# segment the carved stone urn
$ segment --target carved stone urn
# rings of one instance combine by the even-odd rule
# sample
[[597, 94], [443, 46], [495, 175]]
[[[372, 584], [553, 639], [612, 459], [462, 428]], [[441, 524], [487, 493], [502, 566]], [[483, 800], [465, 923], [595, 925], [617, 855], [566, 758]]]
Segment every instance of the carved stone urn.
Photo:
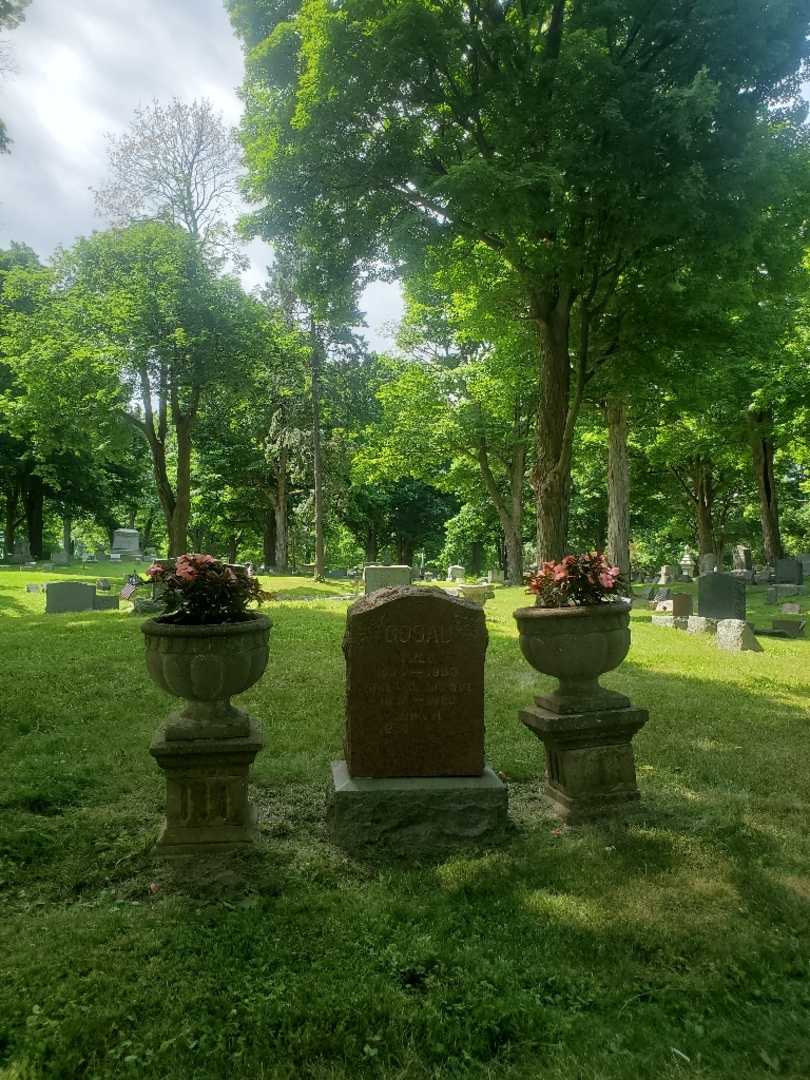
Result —
[[141, 627], [145, 639], [147, 669], [154, 682], [168, 693], [183, 699], [182, 707], [172, 712], [153, 740], [150, 751], [167, 777], [167, 818], [157, 847], [163, 853], [182, 854], [250, 845], [255, 836], [255, 815], [248, 801], [248, 769], [264, 743], [259, 721], [231, 703], [231, 697], [247, 690], [261, 677], [267, 665], [270, 618], [252, 612], [243, 622], [205, 625], [177, 625], [158, 619], [147, 620]]
[[527, 661], [538, 671], [558, 679], [558, 687], [549, 694], [536, 697], [537, 704], [557, 713], [579, 713], [627, 707], [630, 703], [626, 696], [600, 687], [599, 676], [617, 667], [627, 655], [630, 643], [629, 616], [630, 604], [622, 601], [612, 601], [596, 605], [558, 608], [528, 607], [517, 609], [514, 614], [519, 629], [521, 650]]
[[515, 610], [523, 655], [538, 672], [558, 678], [558, 686], [551, 693], [536, 696], [535, 704], [520, 711], [520, 721], [543, 742], [545, 750], [545, 796], [552, 812], [572, 824], [615, 813], [640, 799], [636, 779], [632, 738], [648, 719], [646, 710], [633, 707], [625, 695], [600, 687], [598, 676], [617, 667], [627, 654], [630, 645], [629, 602], [613, 601], [598, 605], [560, 608], [529, 607]]

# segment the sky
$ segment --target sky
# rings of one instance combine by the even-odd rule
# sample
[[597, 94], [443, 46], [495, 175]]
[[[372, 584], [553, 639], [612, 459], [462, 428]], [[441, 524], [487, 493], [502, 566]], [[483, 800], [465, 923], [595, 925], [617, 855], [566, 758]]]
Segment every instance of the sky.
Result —
[[[0, 248], [15, 240], [29, 244], [43, 260], [58, 246], [69, 246], [76, 238], [106, 225], [95, 213], [92, 188], [100, 185], [106, 173], [106, 132], [124, 132], [136, 108], [157, 100], [209, 98], [230, 125], [238, 124], [241, 107], [236, 90], [242, 80], [242, 55], [221, 0], [32, 0], [24, 24], [6, 35], [17, 69], [0, 82], [0, 112], [14, 141], [11, 154], [0, 157]], [[397, 286], [378, 282], [362, 295], [369, 341], [375, 349], [391, 346], [390, 327], [401, 317], [401, 298]], [[247, 289], [263, 281], [271, 253], [266, 244], [255, 240], [247, 248], [251, 266], [242, 279]]]

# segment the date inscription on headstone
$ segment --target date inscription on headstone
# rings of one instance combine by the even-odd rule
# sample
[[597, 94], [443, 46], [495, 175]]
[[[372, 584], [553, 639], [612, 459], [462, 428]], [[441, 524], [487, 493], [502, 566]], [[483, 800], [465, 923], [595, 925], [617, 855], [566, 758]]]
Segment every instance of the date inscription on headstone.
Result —
[[347, 669], [345, 754], [352, 777], [479, 776], [484, 768], [484, 661], [488, 641], [483, 608], [434, 588], [386, 588], [356, 602], [348, 611], [344, 647]]

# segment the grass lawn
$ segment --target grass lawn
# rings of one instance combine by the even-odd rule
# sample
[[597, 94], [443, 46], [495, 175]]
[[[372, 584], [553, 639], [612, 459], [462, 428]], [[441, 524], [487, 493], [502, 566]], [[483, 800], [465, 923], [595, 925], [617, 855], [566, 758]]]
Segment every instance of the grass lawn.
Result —
[[[508, 776], [513, 833], [498, 849], [470, 848], [423, 864], [353, 860], [330, 844], [323, 825], [328, 762], [341, 755], [344, 627], [346, 583], [273, 578], [271, 662], [262, 682], [241, 700], [264, 722], [267, 746], [256, 762], [254, 795], [265, 821], [261, 843], [251, 855], [163, 864], [151, 852], [162, 814], [165, 782], [147, 751], [151, 735], [172, 704], [146, 677], [139, 621], [123, 611], [44, 616], [44, 596], [25, 593], [24, 583], [68, 574], [0, 573], [0, 728], [4, 753], [0, 791], [0, 1079], [81, 1078], [506, 1078], [580, 1079], [810, 1077], [810, 640], [762, 639], [764, 654], [725, 654], [711, 639], [650, 626], [647, 610], [633, 612], [633, 645], [627, 662], [603, 681], [650, 710], [650, 722], [635, 741], [643, 803], [627, 823], [560, 830], [541, 803], [542, 747], [515, 717], [542, 681], [520, 657], [511, 610], [527, 601], [520, 589], [503, 589], [488, 605], [487, 732], [489, 761]], [[763, 587], [749, 590], [756, 619], [768, 614]], [[105, 572], [117, 585], [126, 568], [105, 565], [83, 575], [88, 581]]]

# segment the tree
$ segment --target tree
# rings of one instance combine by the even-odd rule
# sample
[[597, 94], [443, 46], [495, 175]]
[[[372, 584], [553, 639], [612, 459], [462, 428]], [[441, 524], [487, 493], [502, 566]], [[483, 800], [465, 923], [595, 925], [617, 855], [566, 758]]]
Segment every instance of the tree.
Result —
[[208, 251], [222, 251], [233, 256], [237, 248], [229, 222], [235, 213], [241, 164], [238, 146], [209, 99], [194, 100], [189, 104], [174, 97], [167, 106], [155, 100], [147, 107], [137, 109], [127, 132], [122, 135], [107, 134], [109, 178], [95, 193], [97, 211], [114, 225], [122, 226], [140, 219], [163, 219], [183, 228]]
[[745, 230], [751, 209], [767, 203], [774, 183], [769, 163], [774, 140], [791, 138], [798, 117], [799, 73], [808, 51], [808, 14], [797, 5], [749, 0], [726, 8], [708, 0], [670, 2], [535, 0], [482, 3], [477, 0], [400, 0], [376, 7], [359, 0], [340, 3], [229, 0], [232, 17], [249, 50], [242, 135], [249, 172], [247, 196], [257, 202], [256, 222], [265, 237], [292, 236], [314, 265], [332, 251], [350, 273], [374, 273], [382, 253], [396, 261], [402, 244], [422, 237], [487, 247], [497, 254], [523, 295], [525, 317], [534, 330], [539, 393], [535, 477], [540, 557], [560, 556], [565, 544], [574, 428], [588, 382], [612, 353], [601, 329], [615, 307], [622, 277], [683, 238], [719, 249]]
[[[25, 16], [25, 11], [31, 0], [0, 0], [0, 31], [16, 28], [23, 20]], [[0, 41], [0, 77], [14, 69], [14, 63], [10, 48], [5, 41]], [[9, 152], [11, 140], [8, 134], [6, 124], [0, 118], [0, 154]]]
[[[266, 329], [261, 305], [247, 297], [235, 279], [217, 277], [194, 238], [180, 228], [156, 221], [92, 235], [57, 257], [53, 268], [39, 279], [40, 300], [31, 316], [16, 315], [15, 371], [26, 387], [26, 404], [38, 418], [43, 440], [87, 417], [88, 426], [102, 416], [125, 417], [149, 446], [156, 489], [166, 522], [170, 555], [185, 551], [190, 512], [192, 456], [196, 427], [207, 397], [217, 385], [237, 383], [249, 359], [265, 346], [262, 337]], [[63, 389], [64, 401], [52, 390], [55, 384]]]

